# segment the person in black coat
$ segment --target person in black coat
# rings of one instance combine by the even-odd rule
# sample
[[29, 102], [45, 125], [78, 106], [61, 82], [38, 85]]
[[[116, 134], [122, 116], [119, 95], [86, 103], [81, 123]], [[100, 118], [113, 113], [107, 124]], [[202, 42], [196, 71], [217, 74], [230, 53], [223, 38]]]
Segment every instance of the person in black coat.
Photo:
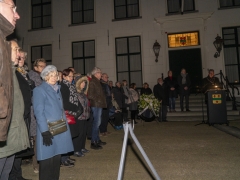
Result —
[[155, 98], [157, 98], [161, 103], [161, 107], [159, 111], [159, 119], [157, 119], [161, 122], [162, 121], [166, 122], [167, 120], [167, 107], [169, 104], [168, 89], [166, 84], [164, 83], [162, 78], [158, 78], [158, 84], [155, 85], [153, 89], [154, 94]]
[[177, 92], [177, 85], [178, 87], [177, 79], [172, 76], [172, 72], [170, 69], [168, 72], [168, 77], [166, 77], [164, 81], [167, 86], [169, 97], [169, 112], [176, 112], [175, 107], [175, 98], [177, 98], [178, 97]]
[[184, 109], [183, 102], [184, 97], [185, 97], [186, 111], [190, 111], [189, 108], [189, 101], [190, 87], [191, 83], [188, 73], [185, 72], [187, 71], [183, 68], [181, 71], [181, 73], [178, 77], [179, 92], [180, 96], [180, 103], [181, 111], [185, 110]]
[[[63, 75], [63, 79], [61, 83], [60, 82], [61, 87], [60, 91], [61, 91], [63, 102], [64, 109], [65, 113], [67, 112], [75, 117], [75, 120], [79, 116], [78, 112], [81, 111], [82, 107], [78, 99], [77, 91], [75, 87], [76, 86], [72, 84], [73, 78], [73, 71], [70, 69], [66, 69], [62, 71]], [[76, 124], [69, 124], [70, 129], [74, 147], [74, 156], [79, 157], [85, 156], [84, 155], [81, 151], [76, 149], [77, 145], [78, 142], [74, 141], [76, 140], [80, 133], [80, 127], [81, 125], [79, 121], [76, 121]], [[71, 167], [74, 165], [75, 160], [70, 158], [68, 155], [62, 155], [61, 161], [62, 165], [62, 166]]]
[[214, 76], [214, 71], [215, 70], [211, 69], [210, 68], [209, 73], [207, 77], [203, 79], [202, 84], [202, 91], [205, 95], [205, 102], [207, 105], [208, 98], [207, 94], [207, 90], [212, 89], [222, 89], [222, 84], [220, 83], [218, 78]]
[[[27, 66], [24, 65], [27, 54], [27, 53], [21, 50], [19, 52], [20, 58], [19, 56], [18, 66], [15, 72], [19, 85], [23, 97], [24, 105], [24, 114], [23, 114], [27, 129], [29, 137], [27, 138], [30, 138], [30, 130], [31, 116], [32, 96], [32, 92], [35, 87], [35, 83], [29, 78], [27, 70]], [[22, 176], [22, 171], [21, 167], [22, 159], [23, 157], [32, 156], [33, 152], [28, 149], [20, 152], [16, 153], [12, 169], [9, 175], [9, 180], [16, 179], [24, 179]]]
[[102, 113], [101, 119], [101, 123], [99, 127], [100, 133], [102, 136], [106, 136], [111, 133], [107, 131], [107, 127], [109, 118], [109, 110], [112, 106], [112, 97], [110, 87], [108, 84], [108, 78], [109, 78], [107, 74], [105, 73], [103, 73], [101, 79], [101, 83], [106, 100], [107, 104], [107, 108], [103, 108]]
[[121, 81], [120, 83], [119, 81], [115, 83], [115, 87], [113, 88], [111, 92], [113, 95], [113, 97], [116, 101], [120, 109], [126, 108], [125, 105], [125, 99], [129, 98], [125, 95], [124, 94], [123, 89], [121, 87]]
[[141, 87], [140, 95], [144, 94], [148, 95], [152, 94], [152, 90], [149, 88], [149, 84], [145, 82], [143, 85], [142, 89]]

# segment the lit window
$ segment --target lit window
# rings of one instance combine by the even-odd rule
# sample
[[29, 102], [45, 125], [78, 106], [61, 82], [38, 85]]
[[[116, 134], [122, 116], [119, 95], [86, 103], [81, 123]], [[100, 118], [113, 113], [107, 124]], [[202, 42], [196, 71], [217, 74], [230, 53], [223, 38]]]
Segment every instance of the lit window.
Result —
[[196, 46], [200, 44], [199, 39], [199, 33], [197, 32], [189, 32], [189, 33], [173, 34], [169, 34], [168, 37], [168, 46], [172, 48], [173, 47], [177, 47], [192, 46]]

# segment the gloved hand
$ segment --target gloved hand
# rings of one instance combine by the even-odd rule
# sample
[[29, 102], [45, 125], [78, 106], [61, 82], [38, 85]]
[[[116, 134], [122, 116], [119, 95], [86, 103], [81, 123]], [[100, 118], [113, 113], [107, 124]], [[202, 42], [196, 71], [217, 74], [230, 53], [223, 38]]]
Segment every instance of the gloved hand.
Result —
[[52, 141], [53, 137], [51, 133], [48, 131], [41, 133], [43, 138], [43, 145], [48, 146], [52, 145]]

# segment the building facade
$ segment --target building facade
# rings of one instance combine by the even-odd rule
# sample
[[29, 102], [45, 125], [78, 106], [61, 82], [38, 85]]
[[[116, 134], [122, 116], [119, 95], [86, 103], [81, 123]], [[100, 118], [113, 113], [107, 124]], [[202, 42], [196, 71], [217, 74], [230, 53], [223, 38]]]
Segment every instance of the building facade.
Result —
[[[19, 38], [19, 45], [28, 52], [28, 64], [31, 65], [34, 60], [41, 57], [46, 59], [49, 64], [56, 65], [59, 70], [72, 66], [81, 74], [86, 74], [95, 66], [100, 67], [102, 71], [107, 73], [113, 82], [120, 81], [124, 79], [131, 83], [134, 82], [141, 88], [143, 82], [148, 82], [151, 89], [156, 83], [158, 78], [163, 76], [166, 77], [169, 69], [172, 69], [175, 77], [179, 74], [182, 68], [186, 68], [193, 82], [193, 86], [200, 86], [201, 79], [208, 74], [207, 69], [214, 69], [217, 74], [221, 69], [224, 74], [228, 76], [230, 82], [239, 84], [240, 68], [240, 18], [240, 0], [68, 0], [29, 0], [17, 1], [18, 11], [21, 17], [17, 24], [17, 34]], [[217, 58], [213, 57], [216, 51], [213, 42], [218, 34], [224, 39], [223, 49]], [[157, 41], [161, 46], [157, 63], [153, 48], [153, 44]]]

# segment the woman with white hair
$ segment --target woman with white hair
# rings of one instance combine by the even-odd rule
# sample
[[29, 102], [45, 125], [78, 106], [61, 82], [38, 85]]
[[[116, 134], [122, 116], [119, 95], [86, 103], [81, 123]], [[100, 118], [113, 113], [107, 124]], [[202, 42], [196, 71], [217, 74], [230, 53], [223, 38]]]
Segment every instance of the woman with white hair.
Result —
[[41, 76], [43, 80], [42, 84], [34, 89], [33, 94], [33, 102], [34, 112], [36, 117], [37, 123], [37, 159], [39, 162], [39, 180], [46, 180], [59, 179], [60, 169], [60, 164], [61, 154], [65, 154], [73, 151], [73, 146], [70, 132], [69, 128], [68, 123], [66, 123], [67, 131], [61, 133], [53, 136], [49, 131], [48, 122], [55, 122], [62, 119], [66, 120], [65, 114], [63, 109], [62, 96], [60, 91], [60, 87], [57, 83], [58, 77], [58, 73], [56, 67], [52, 65], [46, 66], [41, 73]]

